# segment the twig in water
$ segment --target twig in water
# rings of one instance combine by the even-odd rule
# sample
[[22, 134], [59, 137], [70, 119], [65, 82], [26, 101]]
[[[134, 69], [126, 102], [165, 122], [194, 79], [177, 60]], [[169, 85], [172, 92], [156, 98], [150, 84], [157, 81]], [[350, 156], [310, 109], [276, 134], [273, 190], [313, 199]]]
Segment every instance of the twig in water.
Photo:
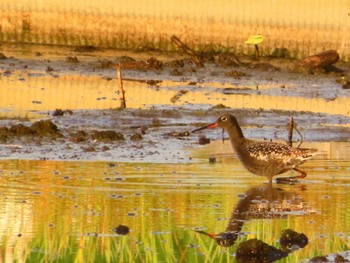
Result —
[[120, 93], [120, 107], [122, 108], [126, 108], [125, 92], [123, 88], [123, 84], [121, 72], [121, 65], [119, 64], [117, 64], [117, 73], [118, 89]]
[[300, 141], [299, 145], [296, 147], [299, 148], [303, 142], [303, 137], [299, 130], [298, 130], [297, 126], [294, 121], [293, 117], [291, 117], [290, 120], [287, 125], [288, 133], [288, 145], [291, 146], [292, 146], [293, 142], [293, 130], [295, 130], [298, 134], [299, 135], [301, 140]]

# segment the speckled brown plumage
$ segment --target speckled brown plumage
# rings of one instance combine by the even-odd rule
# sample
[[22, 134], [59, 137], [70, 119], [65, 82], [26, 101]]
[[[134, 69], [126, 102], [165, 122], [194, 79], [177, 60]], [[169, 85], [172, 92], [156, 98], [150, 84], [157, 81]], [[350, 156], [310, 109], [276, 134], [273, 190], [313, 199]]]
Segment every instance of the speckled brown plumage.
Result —
[[317, 154], [317, 149], [296, 148], [280, 143], [255, 141], [244, 137], [236, 118], [231, 115], [227, 114], [219, 117], [215, 123], [206, 126], [195, 130], [193, 132], [208, 128], [221, 127], [227, 131], [233, 148], [238, 158], [242, 164], [247, 170], [256, 175], [265, 176], [271, 181], [273, 176], [280, 174], [292, 169], [300, 173], [299, 178], [303, 178], [307, 175], [305, 172], [297, 168], [300, 165]]

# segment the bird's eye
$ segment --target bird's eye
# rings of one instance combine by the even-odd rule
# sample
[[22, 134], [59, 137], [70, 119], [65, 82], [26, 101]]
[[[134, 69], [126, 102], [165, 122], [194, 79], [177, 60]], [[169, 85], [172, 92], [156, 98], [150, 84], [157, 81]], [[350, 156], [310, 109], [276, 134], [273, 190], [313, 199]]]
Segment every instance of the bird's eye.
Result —
[[227, 121], [227, 117], [226, 116], [222, 116], [221, 119], [222, 122], [226, 122]]
[[221, 239], [219, 242], [219, 245], [224, 246], [228, 245], [227, 244], [227, 241], [225, 239]]

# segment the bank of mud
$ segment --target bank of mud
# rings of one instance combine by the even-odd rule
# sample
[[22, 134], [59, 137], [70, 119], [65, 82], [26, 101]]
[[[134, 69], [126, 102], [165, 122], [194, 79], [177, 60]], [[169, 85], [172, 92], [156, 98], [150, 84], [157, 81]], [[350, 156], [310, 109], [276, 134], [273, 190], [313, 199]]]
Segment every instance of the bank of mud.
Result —
[[[237, 116], [247, 137], [269, 140], [284, 140], [287, 136], [287, 123], [292, 116], [305, 141], [347, 141], [350, 127], [349, 92], [348, 86], [349, 64], [338, 62], [333, 68], [314, 70], [295, 70], [296, 62], [283, 56], [255, 58], [228, 54], [203, 54], [204, 67], [198, 68], [188, 56], [178, 53], [140, 52], [105, 50], [88, 47], [75, 48], [39, 46], [14, 46], [6, 44], [1, 47], [2, 58], [0, 62], [1, 77], [0, 82], [2, 97], [0, 108], [2, 118], [0, 122], [1, 158], [20, 159], [98, 160], [145, 162], [187, 162], [194, 161], [188, 149], [198, 146], [198, 135], [193, 135], [189, 132], [198, 126], [215, 120], [219, 114], [229, 112]], [[119, 94], [116, 78], [116, 66], [119, 62], [122, 66], [122, 73], [126, 97], [126, 109], [119, 109]], [[211, 139], [221, 139], [216, 131], [209, 131], [205, 134]], [[296, 136], [294, 140], [302, 140]]]

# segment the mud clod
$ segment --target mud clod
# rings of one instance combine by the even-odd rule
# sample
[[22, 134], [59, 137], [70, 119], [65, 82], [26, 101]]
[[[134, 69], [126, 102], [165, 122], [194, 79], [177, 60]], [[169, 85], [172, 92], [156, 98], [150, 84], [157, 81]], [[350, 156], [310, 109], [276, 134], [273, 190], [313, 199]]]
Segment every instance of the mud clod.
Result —
[[94, 46], [90, 45], [86, 45], [84, 46], [80, 46], [76, 47], [73, 51], [78, 52], [94, 52], [98, 50], [99, 49]]
[[108, 130], [104, 131], [96, 131], [92, 133], [91, 138], [98, 141], [105, 142], [124, 141], [125, 139], [123, 134], [112, 130]]
[[180, 60], [175, 60], [164, 62], [164, 67], [175, 68], [181, 68], [185, 66], [185, 62], [182, 58], [181, 60], [179, 59]]
[[120, 62], [119, 64], [120, 64], [122, 69], [137, 70], [157, 70], [161, 69], [163, 65], [162, 61], [155, 59], [157, 58], [152, 57], [144, 61], [128, 60], [124, 62]]
[[300, 248], [304, 248], [308, 243], [308, 239], [305, 234], [301, 233], [298, 233], [290, 229], [285, 229], [287, 230], [283, 230], [283, 231], [280, 238], [280, 243], [283, 249], [290, 249], [294, 246], [298, 246]]
[[225, 76], [229, 77], [233, 77], [234, 78], [239, 79], [240, 77], [247, 76], [247, 74], [243, 72], [235, 70], [231, 70], [233, 71], [230, 71], [226, 73], [225, 72]]
[[64, 111], [60, 109], [56, 109], [52, 114], [52, 116], [63, 116], [64, 115]]
[[328, 262], [330, 261], [326, 258], [328, 257], [322, 256], [317, 256], [313, 258], [308, 262], [313, 263], [319, 263]]
[[70, 56], [69, 55], [66, 59], [67, 62], [72, 63], [79, 63], [80, 62], [76, 56], [72, 57]]
[[244, 65], [239, 59], [236, 55], [232, 54], [230, 54], [222, 53], [217, 56], [216, 61], [217, 65], [222, 68], [226, 68], [242, 66]]
[[9, 130], [12, 135], [15, 136], [22, 136], [33, 135], [35, 133], [31, 128], [26, 126], [22, 124], [17, 124], [12, 126], [11, 126]]
[[59, 131], [57, 125], [55, 124], [50, 120], [41, 120], [36, 122], [35, 122], [31, 125], [30, 129], [37, 135], [41, 136], [54, 137], [62, 137], [62, 135]]
[[169, 73], [171, 76], [182, 76], [183, 75], [183, 71], [181, 71], [177, 68], [172, 69]]
[[139, 141], [143, 139], [142, 135], [138, 133], [133, 134], [130, 138], [130, 140], [135, 141]]
[[10, 132], [7, 127], [5, 127], [1, 126], [0, 129], [0, 142], [6, 142], [10, 135]]
[[246, 241], [239, 244], [236, 251], [236, 258], [238, 262], [272, 262], [282, 258], [288, 256], [288, 253], [267, 244], [260, 240], [255, 239], [251, 239]]
[[20, 138], [26, 136], [34, 136], [56, 138], [63, 137], [63, 136], [60, 132], [55, 124], [50, 121], [52, 120], [42, 120], [40, 121], [35, 122], [29, 127], [24, 125], [20, 123], [21, 124], [15, 124], [8, 128], [4, 126], [0, 126], [0, 141], [4, 142], [18, 138]]
[[46, 69], [47, 72], [53, 72], [55, 70], [51, 67], [49, 65]]
[[9, 58], [7, 57], [2, 53], [0, 53], [0, 60], [5, 59]]
[[129, 227], [128, 227], [124, 225], [119, 225], [118, 227], [114, 228], [113, 227], [113, 231], [120, 235], [124, 235], [128, 234], [130, 230]]
[[162, 68], [163, 63], [155, 58], [153, 57], [150, 58], [145, 61], [145, 62], [148, 67], [152, 69], [158, 69]]
[[218, 104], [212, 107], [211, 108], [210, 110], [227, 109], [231, 107], [228, 107], [223, 104]]
[[83, 148], [83, 151], [86, 152], [96, 152], [96, 151], [95, 147], [91, 146], [89, 147]]
[[200, 145], [210, 144], [208, 143], [210, 143], [210, 139], [203, 135], [204, 136], [200, 136], [198, 142]]
[[85, 131], [81, 130], [77, 131], [77, 132], [70, 135], [71, 136], [70, 139], [71, 141], [77, 143], [84, 142], [88, 140], [88, 135]]
[[180, 132], [175, 131], [171, 133], [171, 136], [176, 138], [180, 138], [187, 137], [191, 134], [187, 131], [181, 132]]

